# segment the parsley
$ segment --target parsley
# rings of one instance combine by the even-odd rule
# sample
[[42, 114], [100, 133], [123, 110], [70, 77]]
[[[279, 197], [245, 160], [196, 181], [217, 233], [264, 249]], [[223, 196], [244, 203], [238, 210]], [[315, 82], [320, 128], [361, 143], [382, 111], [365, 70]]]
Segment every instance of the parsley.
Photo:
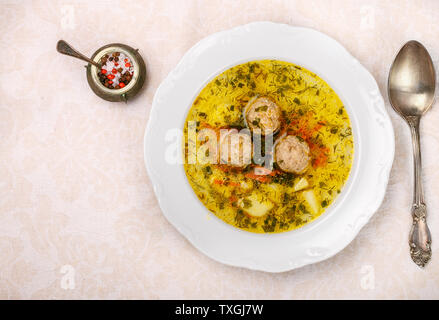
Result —
[[267, 111], [268, 107], [267, 105], [262, 105], [264, 106], [260, 106], [255, 109], [256, 113], [257, 112], [263, 111], [263, 112]]
[[340, 133], [340, 135], [343, 139], [344, 138], [351, 135], [352, 133], [351, 128], [347, 128], [344, 132]]
[[204, 171], [207, 175], [211, 175], [212, 174], [212, 170], [210, 166], [206, 166], [204, 169]]
[[270, 215], [264, 220], [264, 224], [262, 227], [265, 232], [274, 232], [275, 230], [276, 225], [278, 221], [277, 218], [271, 215]]
[[295, 178], [295, 175], [292, 173], [282, 173], [284, 174], [279, 174], [273, 177], [272, 176], [272, 181], [276, 183], [278, 183], [284, 185], [292, 186]]
[[235, 217], [235, 221], [238, 226], [242, 228], [248, 228], [248, 226], [250, 222], [249, 218], [244, 214], [243, 210], [239, 209], [238, 210]]
[[243, 200], [243, 204], [244, 208], [248, 208], [252, 206], [252, 202], [249, 200], [245, 198]]
[[304, 204], [302, 203], [300, 204], [299, 205], [299, 210], [306, 214], [309, 213]]

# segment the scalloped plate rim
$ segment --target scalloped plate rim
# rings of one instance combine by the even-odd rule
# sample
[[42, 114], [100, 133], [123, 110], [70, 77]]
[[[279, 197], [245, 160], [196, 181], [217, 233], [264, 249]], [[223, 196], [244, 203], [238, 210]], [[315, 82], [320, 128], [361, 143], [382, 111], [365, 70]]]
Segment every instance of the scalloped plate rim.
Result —
[[[379, 88], [374, 78], [367, 69], [362, 66], [339, 42], [324, 34], [311, 28], [297, 27], [265, 21], [261, 22], [255, 22], [218, 32], [210, 35], [198, 42], [186, 52], [177, 65], [162, 82], [157, 89], [154, 97], [152, 107], [145, 131], [144, 142], [144, 157], [146, 169], [150, 178], [160, 207], [165, 217], [193, 246], [212, 259], [225, 264], [254, 270], [270, 272], [283, 272], [328, 259], [343, 250], [357, 235], [361, 229], [378, 209], [384, 198], [394, 157], [394, 134], [393, 127], [384, 104], [384, 100], [380, 93]], [[380, 189], [375, 192], [376, 196], [370, 202], [366, 210], [363, 210], [363, 214], [358, 216], [356, 225], [352, 227], [350, 234], [345, 234], [343, 243], [337, 246], [333, 246], [331, 250], [326, 255], [309, 257], [298, 261], [290, 261], [282, 266], [272, 266], [257, 264], [245, 260], [229, 259], [223, 256], [219, 257], [200, 246], [197, 242], [192, 231], [184, 225], [177, 224], [172, 218], [167, 211], [166, 200], [161, 194], [159, 179], [156, 175], [153, 168], [149, 164], [147, 160], [149, 156], [147, 152], [148, 144], [148, 137], [152, 134], [153, 122], [157, 116], [157, 104], [161, 96], [174, 77], [183, 69], [187, 59], [199, 48], [216, 38], [219, 38], [227, 34], [231, 34], [244, 31], [249, 32], [255, 27], [265, 26], [263, 25], [273, 26], [299, 32], [303, 30], [307, 32], [311, 31], [323, 36], [334, 44], [352, 59], [351, 61], [357, 64], [357, 71], [360, 71], [369, 78], [368, 81], [373, 87], [377, 94], [382, 106], [380, 111], [382, 112], [386, 126], [388, 137], [388, 152], [381, 157], [384, 161], [381, 166], [380, 170], [383, 174], [379, 182]]]

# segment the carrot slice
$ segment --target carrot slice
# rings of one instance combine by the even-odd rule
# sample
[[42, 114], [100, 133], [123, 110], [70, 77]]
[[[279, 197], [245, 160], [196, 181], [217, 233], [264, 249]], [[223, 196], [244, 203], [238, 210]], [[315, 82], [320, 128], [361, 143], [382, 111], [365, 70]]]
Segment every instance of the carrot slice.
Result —
[[266, 175], [275, 176], [281, 172], [277, 170], [271, 170], [264, 167], [255, 165], [253, 171], [255, 175], [263, 176]]
[[233, 186], [237, 187], [240, 186], [240, 183], [231, 181], [226, 181], [218, 179], [215, 179], [213, 182], [216, 184], [220, 185]]
[[264, 182], [264, 183], [269, 181], [269, 178], [267, 176], [257, 175], [253, 173], [248, 173], [244, 175], [246, 176], [245, 177], [255, 180], [259, 181], [260, 182]]

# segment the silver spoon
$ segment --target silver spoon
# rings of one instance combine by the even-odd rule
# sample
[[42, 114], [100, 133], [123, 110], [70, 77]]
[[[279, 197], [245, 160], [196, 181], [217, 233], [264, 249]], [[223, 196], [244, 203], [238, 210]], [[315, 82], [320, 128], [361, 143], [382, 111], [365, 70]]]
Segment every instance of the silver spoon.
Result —
[[98, 69], [102, 68], [100, 64], [90, 59], [76, 50], [64, 40], [59, 40], [57, 44], [57, 51], [63, 54], [71, 56], [85, 61], [91, 64], [96, 66]]
[[408, 123], [411, 132], [414, 156], [414, 198], [411, 212], [412, 214], [413, 222], [409, 237], [410, 252], [412, 260], [419, 266], [424, 267], [431, 257], [431, 235], [426, 220], [426, 206], [424, 202], [424, 197], [421, 178], [421, 158], [419, 129], [421, 116], [427, 112], [433, 104], [436, 80], [434, 68], [431, 57], [425, 48], [421, 43], [412, 40], [406, 43], [401, 49], [397, 55], [390, 69], [388, 81], [388, 93], [390, 102], [394, 110]]

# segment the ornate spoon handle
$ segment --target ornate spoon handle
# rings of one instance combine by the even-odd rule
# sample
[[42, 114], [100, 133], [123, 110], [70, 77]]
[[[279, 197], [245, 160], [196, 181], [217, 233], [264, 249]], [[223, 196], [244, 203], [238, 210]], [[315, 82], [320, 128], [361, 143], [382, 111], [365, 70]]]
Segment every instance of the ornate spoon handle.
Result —
[[431, 236], [426, 219], [426, 206], [424, 202], [424, 198], [422, 184], [422, 177], [421, 173], [422, 169], [421, 162], [420, 137], [419, 133], [420, 117], [418, 116], [411, 117], [407, 117], [407, 121], [410, 127], [412, 138], [414, 157], [414, 196], [412, 208], [412, 214], [413, 222], [409, 237], [410, 252], [412, 260], [420, 267], [424, 267], [431, 257]]

